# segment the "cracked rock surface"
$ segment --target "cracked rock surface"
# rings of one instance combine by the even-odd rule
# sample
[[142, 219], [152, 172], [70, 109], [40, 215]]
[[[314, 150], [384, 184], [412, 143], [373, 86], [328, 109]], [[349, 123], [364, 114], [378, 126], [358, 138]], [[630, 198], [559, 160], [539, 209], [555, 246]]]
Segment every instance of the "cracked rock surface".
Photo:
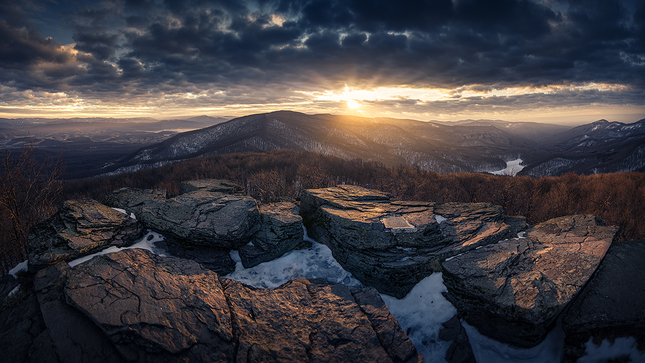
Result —
[[439, 205], [426, 202], [396, 201], [389, 194], [356, 186], [341, 185], [335, 187], [303, 191], [301, 199], [301, 210], [309, 235], [330, 247], [336, 260], [364, 284], [377, 288], [380, 292], [400, 298], [404, 297], [418, 282], [440, 268], [440, 261], [448, 257], [507, 238], [525, 225], [524, 219], [516, 218], [511, 221], [505, 217], [501, 207], [485, 203]]
[[81, 312], [101, 329], [125, 361], [150, 362], [157, 361], [180, 362], [190, 361], [249, 362], [271, 361], [288, 362], [345, 362], [353, 360], [387, 362], [422, 362], [421, 357], [375, 291], [370, 288], [351, 288], [322, 281], [294, 280], [278, 288], [269, 290], [249, 287], [233, 280], [221, 279], [213, 272], [205, 269], [194, 261], [156, 256], [145, 250], [133, 249], [97, 257], [68, 271], [64, 292], [67, 303]]
[[142, 236], [143, 228], [141, 224], [127, 215], [113, 209], [91, 199], [67, 200], [55, 215], [35, 226], [31, 229], [28, 238], [29, 252], [29, 269], [34, 272], [44, 267], [63, 261], [67, 261], [93, 253], [110, 246], [122, 247], [131, 245], [134, 241]]
[[251, 197], [214, 192], [205, 187], [169, 199], [161, 198], [162, 191], [157, 191], [130, 189], [119, 189], [107, 197], [105, 202], [112, 206], [124, 208], [128, 213], [132, 212], [146, 227], [187, 243], [222, 249], [235, 249], [248, 243], [252, 235], [260, 228], [260, 214], [255, 200]]
[[446, 297], [463, 315], [464, 319], [484, 334], [494, 339], [521, 347], [531, 347], [541, 342], [553, 326], [557, 317], [565, 307], [580, 291], [597, 268], [612, 242], [618, 228], [606, 226], [594, 215], [576, 215], [553, 219], [530, 228], [524, 238], [517, 238], [479, 248], [447, 260], [443, 263], [444, 271], [444, 282], [448, 290]]

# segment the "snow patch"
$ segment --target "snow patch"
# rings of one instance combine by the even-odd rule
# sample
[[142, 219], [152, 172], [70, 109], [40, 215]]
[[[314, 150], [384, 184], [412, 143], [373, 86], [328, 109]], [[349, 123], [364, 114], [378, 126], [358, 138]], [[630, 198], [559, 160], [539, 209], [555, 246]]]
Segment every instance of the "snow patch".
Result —
[[238, 251], [231, 251], [230, 256], [236, 263], [236, 271], [221, 277], [232, 279], [254, 287], [275, 288], [293, 279], [300, 278], [314, 279], [323, 278], [331, 282], [351, 286], [358, 286], [362, 285], [351, 273], [343, 269], [341, 265], [333, 258], [331, 250], [326, 246], [315, 241], [307, 236], [305, 229], [305, 240], [313, 243], [311, 248], [290, 251], [281, 257], [271, 261], [262, 263], [252, 268], [244, 269]]
[[630, 358], [629, 362], [645, 362], [645, 352], [640, 352], [637, 348], [637, 343], [635, 337], [629, 337], [627, 338], [616, 338], [613, 344], [606, 339], [602, 341], [600, 345], [596, 346], [593, 342], [592, 337], [585, 345], [585, 351], [586, 355], [580, 358], [577, 362], [580, 363], [596, 363], [612, 361], [614, 359], [617, 361], [623, 361], [616, 358], [627, 356]]
[[20, 284], [18, 285], [8, 293], [7, 297], [9, 297], [13, 295], [18, 292], [21, 286]]
[[443, 283], [442, 273], [434, 273], [419, 282], [403, 299], [397, 299], [389, 295], [381, 294], [383, 300], [392, 314], [397, 320], [417, 349], [424, 357], [424, 362], [445, 362], [445, 354], [451, 342], [439, 340], [438, 335], [443, 323], [453, 317], [457, 312], [453, 305], [441, 294], [448, 291]]
[[163, 249], [156, 247], [156, 242], [164, 241], [164, 237], [156, 232], [148, 231], [143, 237], [130, 246], [126, 247], [117, 247], [113, 246], [105, 249], [99, 252], [70, 261], [68, 264], [72, 268], [81, 263], [88, 261], [94, 257], [111, 253], [117, 252], [128, 249], [144, 249], [163, 257], [172, 257], [166, 253]]
[[[113, 209], [124, 214], [127, 214], [127, 211], [125, 209], [117, 208], [112, 207], [112, 209]], [[136, 217], [134, 213], [130, 213], [130, 218], [136, 220]]]
[[468, 336], [476, 362], [481, 363], [513, 363], [517, 362], [530, 363], [543, 363], [560, 362], [562, 358], [564, 350], [564, 332], [559, 324], [549, 333], [543, 342], [532, 348], [525, 349], [513, 347], [509, 345], [501, 343], [479, 333], [476, 328], [472, 327], [462, 320], [461, 322]]
[[447, 220], [448, 219], [440, 215], [435, 214], [435, 218], [438, 224], [440, 224]]
[[26, 272], [28, 269], [28, 260], [26, 260], [16, 265], [15, 267], [10, 270], [9, 269], [9, 274], [13, 276], [13, 277], [17, 279], [18, 278], [17, 275], [19, 272]]

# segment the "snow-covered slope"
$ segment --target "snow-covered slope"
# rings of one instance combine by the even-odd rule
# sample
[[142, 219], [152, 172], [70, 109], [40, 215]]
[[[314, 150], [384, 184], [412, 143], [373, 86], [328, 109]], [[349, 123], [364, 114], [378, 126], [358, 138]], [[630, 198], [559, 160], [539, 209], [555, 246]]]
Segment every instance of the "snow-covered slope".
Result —
[[531, 123], [513, 123], [498, 121], [475, 121], [453, 124], [396, 119], [330, 115], [310, 115], [287, 111], [279, 111], [242, 117], [207, 128], [179, 134], [165, 141], [139, 150], [107, 171], [129, 171], [201, 156], [226, 153], [288, 149], [314, 152], [349, 159], [357, 158], [381, 162], [392, 166], [404, 164], [439, 173], [458, 172], [494, 172], [504, 170], [512, 160], [523, 159], [522, 170], [518, 164], [513, 173], [533, 175], [558, 175], [573, 171], [580, 173], [609, 172], [628, 170], [643, 170], [645, 166], [645, 119], [631, 125], [603, 120], [563, 131], [562, 126]]

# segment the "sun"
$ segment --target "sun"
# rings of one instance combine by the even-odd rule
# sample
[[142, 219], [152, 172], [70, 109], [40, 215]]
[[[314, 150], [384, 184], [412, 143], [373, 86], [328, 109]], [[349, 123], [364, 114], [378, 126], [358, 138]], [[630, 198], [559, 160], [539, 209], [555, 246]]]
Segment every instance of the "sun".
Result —
[[351, 109], [357, 109], [362, 105], [357, 101], [352, 99], [347, 101], [347, 106]]

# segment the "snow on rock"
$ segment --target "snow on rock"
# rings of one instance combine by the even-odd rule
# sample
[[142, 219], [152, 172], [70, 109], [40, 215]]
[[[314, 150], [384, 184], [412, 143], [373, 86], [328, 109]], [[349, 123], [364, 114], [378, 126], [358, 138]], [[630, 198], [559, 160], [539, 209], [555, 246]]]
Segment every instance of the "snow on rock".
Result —
[[149, 231], [142, 238], [138, 240], [132, 245], [128, 247], [119, 248], [113, 246], [93, 254], [82, 257], [68, 262], [69, 266], [73, 268], [74, 267], [93, 258], [93, 257], [110, 253], [116, 252], [127, 249], [135, 249], [135, 248], [148, 250], [155, 254], [166, 257], [170, 257], [165, 252], [165, 251], [155, 246], [156, 242], [164, 241], [164, 237], [156, 232]]
[[9, 274], [13, 276], [13, 277], [17, 279], [17, 274], [20, 272], [24, 272], [28, 270], [28, 260], [26, 260], [18, 264], [13, 268], [10, 271], [9, 269]]

